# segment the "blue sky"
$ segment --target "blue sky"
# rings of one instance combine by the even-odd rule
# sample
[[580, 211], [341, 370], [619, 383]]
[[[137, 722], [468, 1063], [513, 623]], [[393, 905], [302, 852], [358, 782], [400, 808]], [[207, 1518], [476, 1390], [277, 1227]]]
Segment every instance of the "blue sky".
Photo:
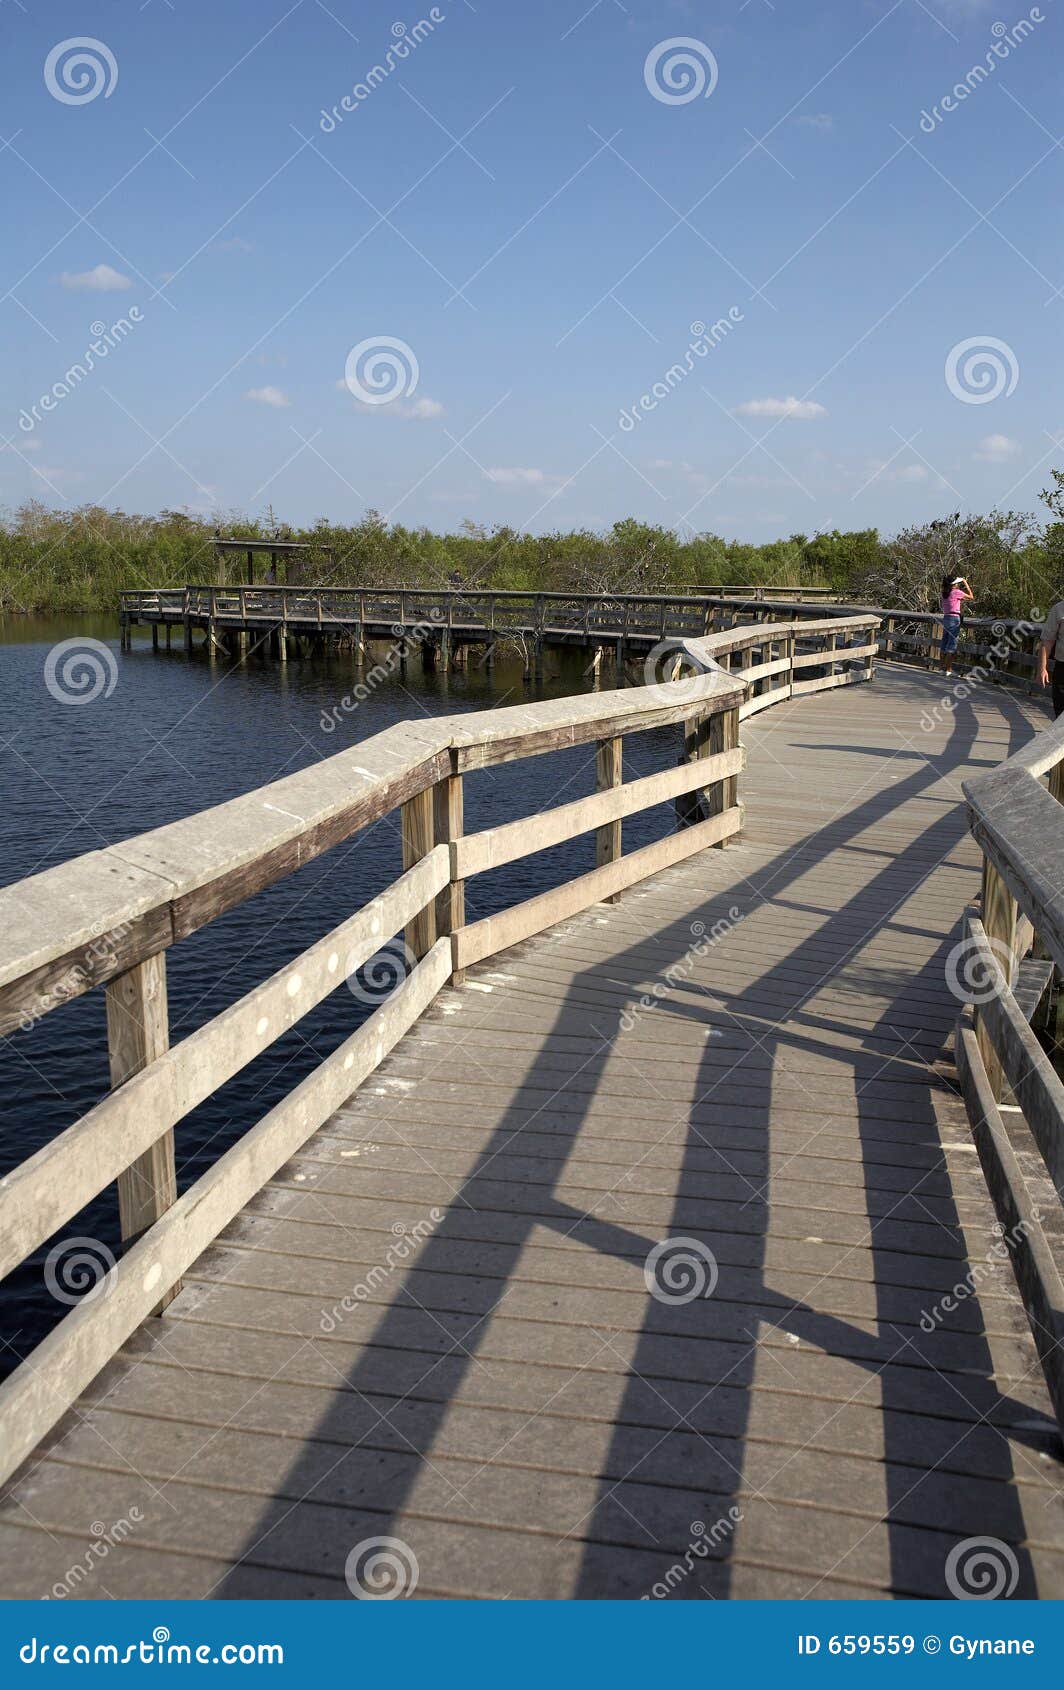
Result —
[[[264, 512], [269, 502], [283, 521], [357, 520], [370, 505], [407, 524], [601, 528], [623, 516], [754, 540], [824, 527], [896, 527], [956, 508], [1035, 507], [1051, 463], [1064, 463], [1064, 401], [1057, 392], [1064, 307], [1060, 222], [1062, 18], [1050, 0], [721, 0], [715, 5], [644, 0], [398, 1], [386, 7], [333, 0], [0, 1], [5, 87], [0, 153], [3, 200], [0, 502]], [[351, 348], [400, 341], [391, 387], [370, 391]], [[126, 318], [113, 346], [82, 378], [63, 382], [100, 330]], [[690, 352], [694, 325], [724, 322], [708, 353]], [[92, 66], [79, 71], [68, 45], [87, 37]]]

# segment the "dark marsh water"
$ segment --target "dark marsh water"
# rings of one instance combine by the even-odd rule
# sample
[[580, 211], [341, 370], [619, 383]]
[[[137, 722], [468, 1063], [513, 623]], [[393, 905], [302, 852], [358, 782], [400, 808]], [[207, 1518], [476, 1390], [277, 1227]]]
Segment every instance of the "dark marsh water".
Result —
[[[341, 654], [286, 665], [255, 657], [242, 664], [152, 648], [145, 630], [137, 630], [132, 652], [120, 653], [113, 619], [0, 618], [0, 839], [0, 883], [11, 883], [77, 856], [209, 807], [294, 772], [405, 719], [481, 709], [583, 691], [586, 654], [549, 655], [547, 678], [538, 690], [523, 683], [520, 662], [499, 661], [492, 676], [475, 666], [448, 675], [424, 673], [415, 657], [404, 674], [389, 671], [355, 710], [342, 710], [331, 734], [321, 726], [360, 678], [351, 658]], [[195, 934], [167, 952], [171, 1042], [176, 1044], [390, 884], [401, 870], [398, 818], [393, 814]], [[0, 1041], [0, 1173], [8, 1171], [82, 1115], [108, 1088], [104, 995], [99, 989], [54, 1010], [31, 1028]], [[178, 1184], [184, 1188], [372, 1012], [346, 985], [176, 1129]], [[589, 745], [466, 777], [466, 825], [468, 832], [570, 800], [594, 789], [594, 747]], [[83, 1236], [118, 1252], [117, 1203], [112, 1187], [0, 1286], [0, 1372], [9, 1372], [66, 1310], [45, 1284], [44, 1265], [51, 1246]], [[467, 919], [488, 915], [593, 866], [592, 836], [477, 878], [467, 885]], [[666, 767], [678, 758], [677, 729], [630, 736], [625, 746], [627, 778]], [[670, 805], [625, 822], [626, 851], [660, 837], [674, 824]], [[102, 643], [73, 674], [74, 698], [64, 684], [64, 641]]]

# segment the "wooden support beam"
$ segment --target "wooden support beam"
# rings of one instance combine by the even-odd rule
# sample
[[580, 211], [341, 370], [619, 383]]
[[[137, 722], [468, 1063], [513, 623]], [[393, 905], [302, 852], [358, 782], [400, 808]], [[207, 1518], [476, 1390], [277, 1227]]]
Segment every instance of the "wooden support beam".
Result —
[[[1016, 964], [1018, 906], [996, 867], [984, 855], [981, 908], [982, 926], [1007, 985], [1011, 986]], [[975, 1011], [977, 1040], [991, 1091], [996, 1102], [1001, 1100], [1005, 1090], [1004, 1073], [978, 1004]]]
[[[105, 987], [110, 1075], [113, 1090], [118, 1088], [165, 1053], [169, 1046], [165, 953], [156, 954], [116, 978]], [[121, 1236], [124, 1243], [132, 1243], [173, 1205], [177, 1196], [174, 1139], [172, 1130], [163, 1134], [117, 1178]], [[161, 1313], [181, 1288], [176, 1283], [166, 1294], [154, 1312]]]
[[[430, 788], [407, 800], [401, 807], [402, 862], [404, 870], [409, 870], [433, 849], [435, 844], [435, 818], [433, 793]], [[405, 937], [407, 944], [415, 959], [420, 961], [429, 952], [436, 941], [436, 906], [433, 900], [407, 924]]]
[[[464, 833], [464, 801], [463, 778], [460, 774], [450, 774], [437, 783], [432, 791], [435, 842], [439, 845], [446, 845], [449, 851], [450, 867], [449, 883], [437, 895], [435, 910], [436, 932], [439, 937], [449, 937], [452, 941], [452, 961], [456, 953], [455, 937], [465, 925], [465, 905], [464, 882], [458, 875], [458, 847]], [[461, 970], [453, 968], [454, 983], [461, 983]]]
[[[710, 717], [703, 713], [683, 721], [683, 751], [680, 766], [704, 761], [710, 754]], [[686, 790], [678, 795], [675, 802], [676, 825], [678, 829], [694, 826], [708, 814], [704, 801], [706, 785]]]
[[[714, 714], [710, 719], [706, 748], [700, 755], [709, 755], [734, 750], [739, 747], [739, 707], [734, 705], [731, 709]], [[727, 776], [709, 788], [705, 795], [705, 807], [710, 817], [729, 812], [738, 806], [738, 774]], [[719, 842], [722, 848], [733, 835], [724, 835]]]
[[[620, 787], [622, 783], [622, 756], [623, 740], [621, 735], [596, 742], [596, 790], [601, 793]], [[596, 866], [600, 867], [619, 860], [622, 855], [622, 821], [616, 818], [596, 830], [595, 851]], [[604, 902], [619, 903], [621, 894], [617, 891], [608, 895]]]

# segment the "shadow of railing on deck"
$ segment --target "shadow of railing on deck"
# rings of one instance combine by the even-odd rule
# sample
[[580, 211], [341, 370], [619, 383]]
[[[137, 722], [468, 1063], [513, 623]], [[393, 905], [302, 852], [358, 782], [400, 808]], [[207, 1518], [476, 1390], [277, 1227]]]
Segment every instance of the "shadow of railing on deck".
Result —
[[[573, 979], [544, 1038], [588, 1034], [597, 1041], [574, 1086], [537, 1101], [537, 1059], [389, 1306], [380, 1315], [364, 1307], [365, 1347], [312, 1436], [335, 1451], [334, 1462], [298, 1457], [242, 1552], [246, 1563], [297, 1564], [284, 1550], [295, 1510], [340, 1499], [351, 1513], [322, 1513], [323, 1561], [337, 1577], [358, 1539], [396, 1532], [416, 1545], [426, 1517], [458, 1517], [464, 1491], [471, 1526], [542, 1530], [558, 1493], [548, 1466], [572, 1468], [568, 1561], [561, 1543], [542, 1544], [538, 1564], [558, 1562], [558, 1595], [641, 1596], [733, 1505], [745, 1516], [673, 1590], [684, 1597], [734, 1595], [731, 1551], [777, 1572], [778, 1595], [815, 1595], [876, 1584], [902, 1594], [945, 1595], [944, 1561], [956, 1538], [990, 1534], [1017, 1545], [1026, 1533], [1017, 1490], [949, 1476], [953, 1467], [1005, 1481], [1014, 1475], [1010, 1441], [1033, 1436], [1008, 1424], [1016, 1407], [998, 1394], [978, 1291], [946, 1328], [920, 1331], [929, 1296], [909, 1270], [915, 1252], [945, 1293], [967, 1269], [969, 1247], [936, 1135], [935, 1098], [949, 1088], [931, 1069], [956, 1010], [937, 969], [908, 976], [888, 1014], [863, 1030], [820, 1002], [843, 968], [965, 834], [961, 808], [948, 810], [839, 902], [812, 973], [806, 941], [729, 994], [729, 950], [750, 962], [742, 926], [715, 949], [722, 984], [713, 1014], [763, 1057], [761, 1086], [740, 1066], [737, 1081], [709, 1042], [687, 1107], [674, 1110], [686, 1139], [672, 1199], [626, 1194], [623, 1221], [556, 1198], [597, 1105], [620, 1025], [588, 999], [595, 966]], [[797, 1216], [823, 1199], [823, 1185], [771, 1172], [782, 1104], [804, 1090], [810, 1142], [822, 1128], [823, 1077], [807, 1089], [790, 1059], [828, 1054], [840, 1073], [842, 1107], [857, 1105], [864, 1183], [830, 1192], [827, 1209], [850, 1189], [862, 1198], [835, 1233], [870, 1249], [871, 1281], [815, 1276], [816, 1244], [794, 1236], [792, 1276], [813, 1280], [803, 1301], [774, 1292], [765, 1249], [771, 1197], [789, 1199]], [[508, 1305], [520, 1256], [544, 1229], [641, 1268], [648, 1249], [666, 1235], [700, 1238], [721, 1257], [717, 1294], [677, 1307], [589, 1287], [587, 1327], [552, 1324], [549, 1285]], [[931, 788], [941, 770], [924, 762], [757, 870], [739, 893], [729, 884], [697, 911], [707, 929], [738, 902], [745, 915], [802, 882], [813, 845], [823, 854], [851, 846], [889, 810]], [[475, 1435], [474, 1403], [492, 1395], [467, 1388], [486, 1344], [490, 1367], [517, 1358], [554, 1372], [513, 1412], [488, 1418], [481, 1448], [447, 1438], [445, 1422], [461, 1401], [463, 1435]], [[576, 1373], [614, 1401], [611, 1430], [538, 1415], [573, 1413], [564, 1392]], [[813, 1402], [803, 1384], [805, 1345], [838, 1359], [838, 1392], [853, 1392], [846, 1406]], [[420, 1566], [426, 1586], [467, 1588], [470, 1537], [455, 1527], [454, 1567]], [[691, 946], [690, 913], [654, 935], [659, 976]], [[966, 763], [978, 727], [967, 705], [952, 720], [947, 766]], [[704, 1019], [700, 988], [658, 1005], [654, 1016]], [[515, 1185], [516, 1158], [536, 1136], [535, 1184]], [[838, 1536], [829, 1546], [815, 1540], [811, 1507], [833, 1512]], [[432, 1458], [472, 1462], [451, 1496]], [[849, 1449], [869, 1489], [858, 1497], [840, 1475]], [[638, 979], [645, 938], [612, 961]], [[249, 1594], [248, 1571], [235, 1568], [216, 1594]], [[1020, 1549], [1018, 1595], [1036, 1595], [1030, 1562]], [[491, 1273], [455, 1267], [478, 1241]], [[368, 1408], [366, 1431], [352, 1441], [352, 1395]], [[890, 1565], [883, 1564], [878, 1515], [889, 1523]], [[857, 1034], [849, 1054], [818, 1035]], [[728, 1123], [736, 1092], [745, 1093], [741, 1128]], [[559, 1275], [585, 1255], [556, 1249]], [[787, 1155], [804, 1155], [802, 1121]], [[1028, 726], [1015, 709], [1009, 731], [1023, 737]], [[492, 1320], [515, 1327], [490, 1342]], [[593, 1319], [596, 1306], [615, 1311], [613, 1321]], [[872, 1402], [875, 1418], [851, 1411]]]

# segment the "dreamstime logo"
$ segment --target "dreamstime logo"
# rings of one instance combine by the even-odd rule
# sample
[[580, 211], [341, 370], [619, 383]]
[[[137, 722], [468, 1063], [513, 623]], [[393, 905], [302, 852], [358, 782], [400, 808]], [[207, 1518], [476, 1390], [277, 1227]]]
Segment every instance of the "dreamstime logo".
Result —
[[102, 642], [86, 637], [76, 636], [58, 643], [50, 649], [45, 661], [44, 678], [47, 690], [57, 702], [80, 704], [91, 702], [100, 697], [110, 697], [115, 690], [118, 676], [117, 660], [109, 647]]
[[983, 1281], [994, 1276], [999, 1265], [1008, 1258], [1026, 1239], [1032, 1228], [1040, 1225], [1042, 1220], [1041, 1212], [1035, 1208], [1030, 1221], [1022, 1219], [1010, 1230], [998, 1221], [993, 1228], [998, 1241], [988, 1249], [983, 1262], [972, 1265], [964, 1279], [955, 1284], [951, 1291], [940, 1298], [932, 1308], [921, 1313], [919, 1324], [922, 1331], [930, 1336], [968, 1300], [976, 1296]]
[[1004, 983], [1011, 979], [1015, 961], [1012, 951], [1003, 941], [987, 937], [986, 943], [992, 953], [996, 968], [987, 957], [983, 943], [970, 936], [954, 944], [946, 958], [945, 979], [951, 994], [962, 1004], [982, 1005], [1000, 996]]
[[411, 347], [403, 340], [390, 336], [371, 336], [357, 343], [348, 354], [344, 375], [345, 384], [355, 399], [367, 405], [380, 405], [411, 396], [417, 388], [420, 372], [417, 358]]
[[405, 981], [418, 962], [409, 946], [401, 939], [395, 938], [364, 965], [353, 967], [349, 958], [346, 974], [346, 982], [350, 991], [357, 1001], [368, 1006], [377, 1007], [388, 999]]
[[657, 643], [644, 659], [644, 683], [653, 693], [657, 701], [669, 704], [682, 704], [696, 700], [703, 702], [731, 684], [731, 676], [716, 666], [699, 667], [697, 657], [688, 650], [680, 638], [668, 638]]
[[446, 18], [438, 6], [432, 6], [427, 17], [410, 26], [399, 19], [391, 25], [392, 44], [383, 55], [383, 61], [375, 63], [341, 100], [331, 108], [321, 108], [318, 127], [325, 134], [332, 134], [343, 120], [344, 115], [356, 112], [372, 93], [388, 79], [410, 55]]
[[1015, 651], [1022, 648], [1030, 636], [1038, 634], [1045, 619], [1044, 612], [1037, 607], [1031, 607], [1028, 618], [1011, 624], [1001, 621], [994, 621], [989, 628], [995, 641], [984, 654], [985, 660], [973, 666], [962, 681], [958, 682], [940, 701], [922, 711], [920, 721], [922, 731], [931, 732], [945, 720], [985, 682], [994, 675], [997, 665], [1008, 661]]
[[93, 1238], [77, 1237], [58, 1244], [48, 1253], [43, 1269], [45, 1285], [56, 1300], [69, 1306], [89, 1301], [106, 1294], [113, 1282], [106, 1277], [115, 1266], [115, 1258], [106, 1245]]
[[694, 969], [696, 962], [707, 954], [710, 949], [728, 935], [744, 917], [739, 906], [732, 906], [725, 916], [713, 924], [708, 933], [704, 922], [697, 920], [691, 923], [692, 942], [681, 957], [667, 968], [662, 976], [654, 982], [649, 992], [643, 994], [633, 1007], [622, 1012], [618, 1024], [620, 1031], [628, 1033], [633, 1030], [644, 1012], [651, 1010], [686, 983]]
[[52, 384], [52, 388], [28, 408], [24, 407], [19, 416], [19, 427], [22, 432], [29, 433], [44, 420], [42, 414], [52, 412], [62, 400], [75, 391], [100, 362], [122, 343], [133, 327], [143, 321], [143, 313], [138, 305], [130, 308], [128, 315], [119, 318], [109, 326], [102, 320], [96, 320], [90, 326], [90, 332], [94, 338], [79, 359], [68, 368], [61, 379]]
[[745, 320], [742, 309], [734, 305], [728, 309], [727, 318], [720, 318], [708, 326], [701, 319], [690, 323], [691, 338], [682, 359], [669, 367], [661, 378], [633, 404], [620, 412], [617, 426], [624, 432], [631, 432], [647, 413], [651, 412], [694, 370], [696, 359], [704, 359], [725, 339], [734, 327]]
[[32, 996], [19, 1020], [19, 1028], [24, 1031], [32, 1029], [43, 1016], [60, 1003], [80, 995], [91, 986], [101, 973], [110, 973], [116, 971], [121, 946], [130, 933], [129, 923], [120, 923], [114, 928], [90, 941], [81, 954], [81, 959], [51, 984], [48, 990]]
[[701, 97], [709, 98], [716, 88], [719, 74], [717, 60], [707, 44], [697, 38], [675, 37], [659, 42], [647, 55], [644, 66], [644, 82], [650, 94], [661, 103], [669, 105], [687, 104]]
[[66, 39], [51, 49], [44, 64], [44, 83], [52, 97], [64, 104], [78, 106], [90, 103], [101, 94], [109, 99], [118, 83], [118, 66], [114, 55], [104, 43], [94, 38], [79, 37]]
[[361, 1600], [391, 1600], [413, 1595], [419, 1581], [419, 1565], [413, 1550], [401, 1539], [389, 1536], [379, 1536], [363, 1540], [350, 1551], [345, 1564], [345, 1578], [352, 1595]]
[[318, 721], [321, 731], [327, 734], [332, 733], [341, 723], [345, 714], [352, 713], [398, 670], [412, 647], [423, 647], [439, 633], [443, 613], [434, 606], [431, 615], [435, 620], [408, 627], [402, 624], [393, 625], [391, 631], [397, 643], [391, 647], [384, 662], [375, 664], [368, 672], [364, 680], [359, 682], [334, 705], [323, 711]]
[[644, 1280], [650, 1294], [659, 1302], [681, 1305], [712, 1296], [718, 1282], [719, 1272], [716, 1258], [706, 1245], [693, 1238], [678, 1236], [665, 1239], [654, 1246], [647, 1256], [644, 1267]]
[[390, 1230], [393, 1241], [385, 1251], [383, 1261], [375, 1263], [341, 1300], [330, 1309], [323, 1310], [319, 1320], [319, 1327], [323, 1334], [330, 1335], [338, 1330], [344, 1319], [382, 1287], [392, 1275], [416, 1253], [421, 1243], [431, 1236], [434, 1229], [444, 1217], [443, 1210], [432, 1208], [427, 1219], [418, 1220], [412, 1227], [402, 1221], [393, 1222]]
[[91, 1541], [82, 1559], [71, 1566], [63, 1579], [52, 1586], [47, 1599], [63, 1600], [69, 1596], [93, 1574], [99, 1564], [106, 1559], [112, 1548], [119, 1547], [145, 1518], [138, 1507], [134, 1506], [129, 1509], [129, 1514], [112, 1523], [109, 1528], [102, 1520], [94, 1520], [90, 1527]]
[[1012, 348], [1005, 342], [988, 334], [968, 338], [954, 345], [947, 356], [945, 364], [945, 380], [950, 393], [964, 404], [982, 405], [994, 401], [1003, 394], [1008, 398], [1015, 390], [1019, 377], [1018, 362]]
[[959, 1543], [950, 1551], [945, 1568], [946, 1585], [957, 1600], [992, 1600], [1008, 1598], [1016, 1587], [1019, 1576], [1019, 1564], [1014, 1550], [1002, 1541], [989, 1537], [973, 1537]]
[[698, 1562], [707, 1558], [712, 1548], [716, 1548], [734, 1532], [736, 1527], [745, 1517], [739, 1505], [733, 1505], [709, 1527], [701, 1520], [693, 1521], [690, 1528], [691, 1540], [682, 1560], [675, 1562], [641, 1599], [658, 1600], [667, 1598], [678, 1585], [694, 1571]]
[[921, 112], [920, 127], [924, 133], [931, 134], [944, 122], [945, 116], [958, 109], [997, 69], [1000, 62], [1008, 59], [1013, 51], [1034, 32], [1034, 28], [1046, 20], [1039, 7], [1035, 6], [1011, 28], [999, 21], [990, 26], [994, 43], [987, 51], [982, 62], [976, 62], [959, 82], [932, 107]]

